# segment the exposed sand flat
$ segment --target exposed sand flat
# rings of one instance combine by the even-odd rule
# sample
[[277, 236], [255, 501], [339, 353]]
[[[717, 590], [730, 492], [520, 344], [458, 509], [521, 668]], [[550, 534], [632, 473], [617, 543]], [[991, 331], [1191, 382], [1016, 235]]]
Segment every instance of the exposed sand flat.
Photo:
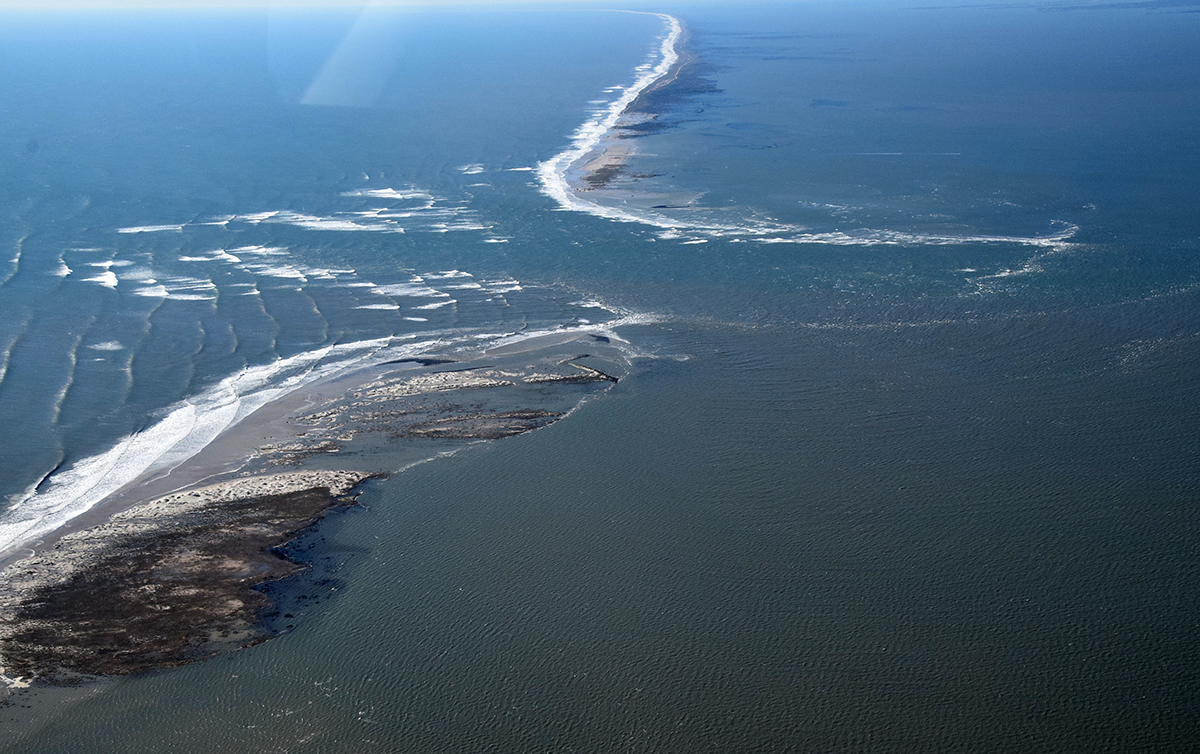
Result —
[[504, 374], [491, 370], [461, 370], [463, 371], [439, 372], [396, 379], [383, 379], [367, 384], [358, 393], [365, 399], [393, 398], [460, 389], [473, 389], [509, 386], [516, 384], [510, 377], [517, 377], [518, 373], [511, 372]]
[[[573, 182], [575, 191], [589, 191], [603, 188], [617, 178], [624, 174], [626, 165], [636, 152], [629, 143], [620, 141], [613, 137], [603, 139], [593, 152], [583, 158], [577, 168], [578, 182]], [[572, 170], [572, 175], [577, 171]]]
[[[109, 523], [88, 531], [90, 535], [106, 527], [134, 525], [163, 516], [174, 515], [228, 502], [269, 495], [287, 495], [311, 489], [324, 488], [333, 496], [346, 495], [369, 475], [360, 472], [335, 470], [286, 472], [261, 476], [237, 478], [160, 497], [114, 515]], [[75, 533], [59, 541], [80, 537], [83, 533]]]
[[29, 558], [12, 561], [0, 574], [0, 682], [13, 689], [37, 678], [53, 680], [81, 675], [119, 675], [194, 661], [223, 650], [245, 647], [271, 637], [261, 620], [271, 600], [254, 586], [281, 578], [304, 568], [272, 551], [320, 519], [330, 507], [354, 503], [354, 491], [362, 483], [444, 450], [450, 444], [502, 438], [545, 427], [568, 413], [584, 395], [616, 384], [626, 356], [607, 339], [581, 332], [539, 335], [465, 358], [436, 357], [381, 364], [318, 383], [262, 407], [170, 473], [141, 479], [37, 547]]

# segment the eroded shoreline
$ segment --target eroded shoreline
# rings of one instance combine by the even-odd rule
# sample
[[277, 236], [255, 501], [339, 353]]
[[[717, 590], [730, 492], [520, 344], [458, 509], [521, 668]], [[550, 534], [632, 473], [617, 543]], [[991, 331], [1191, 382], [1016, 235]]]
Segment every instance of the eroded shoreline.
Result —
[[287, 541], [322, 517], [332, 505], [353, 503], [352, 490], [370, 475], [356, 472], [293, 472], [231, 480], [169, 495], [116, 514], [108, 523], [63, 536], [53, 548], [8, 568], [0, 602], [0, 635], [5, 673], [11, 680], [40, 678], [61, 682], [82, 675], [121, 675], [183, 664], [224, 650], [248, 646], [269, 637], [258, 627], [258, 613], [268, 605], [266, 596], [252, 587], [293, 573], [301, 567], [272, 552], [272, 548]]
[[474, 355], [437, 355], [370, 367], [317, 384], [260, 409], [185, 464], [160, 477], [143, 480], [97, 507], [95, 514], [41, 543], [30, 557], [12, 562], [0, 575], [0, 682], [16, 689], [35, 679], [57, 683], [90, 676], [123, 675], [183, 664], [272, 638], [262, 619], [272, 603], [258, 587], [304, 568], [278, 554], [277, 549], [319, 521], [331, 508], [354, 504], [362, 484], [464, 444], [513, 436], [552, 424], [573, 410], [587, 396], [616, 384], [629, 361], [607, 338], [578, 331], [534, 338]]

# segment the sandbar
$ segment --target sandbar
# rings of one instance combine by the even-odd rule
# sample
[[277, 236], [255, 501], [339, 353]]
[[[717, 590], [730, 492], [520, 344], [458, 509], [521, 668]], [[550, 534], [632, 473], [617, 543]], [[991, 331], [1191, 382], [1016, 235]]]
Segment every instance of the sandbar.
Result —
[[278, 549], [337, 507], [355, 505], [363, 484], [465, 443], [502, 439], [546, 427], [569, 413], [587, 395], [614, 386], [630, 363], [611, 339], [574, 329], [532, 337], [483, 352], [435, 354], [358, 369], [297, 390], [261, 407], [178, 467], [137, 479], [32, 548], [24, 559], [10, 556], [0, 577], [0, 679], [10, 688], [22, 687], [32, 679], [59, 683], [90, 676], [123, 675], [187, 663], [272, 638], [262, 619], [271, 599], [256, 586], [291, 575], [304, 566], [283, 558]]

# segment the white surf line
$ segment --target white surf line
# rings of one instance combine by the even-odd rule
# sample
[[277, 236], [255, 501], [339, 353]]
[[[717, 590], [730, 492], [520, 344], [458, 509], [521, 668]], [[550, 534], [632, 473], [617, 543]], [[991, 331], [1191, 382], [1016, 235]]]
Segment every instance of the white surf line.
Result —
[[[645, 72], [597, 117], [582, 124], [572, 138], [572, 147], [537, 165], [535, 170], [542, 187], [542, 192], [559, 203], [562, 209], [583, 212], [619, 221], [658, 224], [641, 215], [616, 208], [606, 207], [578, 198], [566, 179], [567, 170], [593, 150], [614, 127], [627, 108], [648, 88], [667, 75], [678, 60], [675, 46], [682, 35], [682, 24], [678, 19], [667, 14], [654, 14], [664, 21], [667, 31], [659, 49], [660, 60], [654, 67]], [[690, 227], [685, 224], [672, 221], [664, 217], [659, 227]]]
[[394, 337], [340, 344], [331, 344], [267, 364], [246, 367], [204, 391], [168, 407], [164, 417], [144, 429], [122, 438], [110, 449], [81, 460], [53, 474], [18, 497], [0, 517], [0, 557], [7, 556], [73, 520], [140, 476], [167, 472], [185, 462], [234, 425], [265, 404], [312, 383], [373, 362], [375, 355], [393, 345]]
[[617, 315], [613, 320], [587, 325], [560, 325], [529, 332], [488, 333], [477, 327], [442, 329], [325, 346], [262, 365], [247, 366], [204, 391], [168, 407], [163, 418], [140, 431], [119, 440], [114, 446], [53, 473], [10, 501], [9, 510], [0, 515], [0, 558], [13, 554], [88, 511], [139, 477], [166, 474], [192, 457], [261, 406], [311, 384], [359, 368], [429, 352], [463, 349], [475, 352], [500, 345], [510, 345], [535, 336], [579, 332], [598, 332], [621, 341], [610, 328], [658, 321], [655, 316], [608, 310]]
[[0, 282], [0, 286], [6, 284], [19, 273], [23, 246], [29, 234], [19, 237], [14, 245], [14, 254], [9, 261], [10, 268], [8, 272]]
[[166, 224], [164, 225], [132, 226], [128, 227], [117, 228], [116, 231], [121, 234], [149, 233], [156, 232], [173, 232], [182, 231], [186, 224]]
[[32, 311], [27, 311], [23, 317], [18, 327], [13, 330], [13, 334], [6, 343], [0, 343], [0, 384], [3, 384], [11, 359], [11, 355], [12, 351], [16, 345], [26, 334], [32, 321], [33, 317]]
[[742, 225], [696, 221], [677, 220], [648, 210], [636, 211], [589, 201], [573, 189], [566, 177], [569, 170], [595, 150], [614, 128], [629, 106], [646, 90], [665, 78], [680, 59], [676, 47], [684, 32], [680, 19], [668, 14], [655, 13], [664, 22], [666, 33], [659, 48], [660, 59], [657, 64], [642, 73], [624, 93], [596, 117], [582, 124], [572, 137], [570, 148], [539, 164], [534, 168], [544, 194], [557, 202], [561, 210], [576, 211], [616, 221], [647, 225], [669, 232], [664, 238], [674, 238], [679, 231], [689, 231], [708, 237], [747, 236], [764, 243], [781, 243], [872, 246], [881, 245], [946, 245], [962, 243], [1008, 243], [1037, 246], [1062, 246], [1079, 230], [1077, 226], [1063, 222], [1064, 229], [1046, 236], [1023, 237], [978, 235], [925, 234], [864, 228], [849, 232], [837, 231], [814, 234], [801, 226], [759, 221]]
[[[886, 230], [864, 229], [851, 232], [836, 231], [823, 233], [800, 233], [792, 235], [783, 235], [789, 232], [780, 228], [778, 235], [754, 238], [755, 242], [765, 244], [807, 244], [877, 246], [900, 246], [913, 245], [940, 246], [971, 243], [978, 244], [1003, 243], [1029, 246], [1057, 248], [1067, 244], [1080, 228], [1076, 225], [1055, 220], [1063, 229], [1045, 236], [1024, 237], [995, 235], [971, 235], [925, 234]], [[755, 235], [764, 236], [764, 232], [756, 231]]]

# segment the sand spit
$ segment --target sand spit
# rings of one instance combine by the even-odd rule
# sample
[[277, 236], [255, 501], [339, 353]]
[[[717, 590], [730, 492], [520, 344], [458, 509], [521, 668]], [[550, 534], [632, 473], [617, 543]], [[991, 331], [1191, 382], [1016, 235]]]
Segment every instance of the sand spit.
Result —
[[618, 379], [599, 370], [560, 356], [532, 364], [515, 362], [498, 365], [451, 368], [440, 366], [433, 371], [396, 370], [353, 385], [338, 399], [295, 414], [290, 423], [302, 431], [288, 444], [263, 445], [254, 452], [252, 460], [262, 468], [300, 463], [340, 466], [349, 463], [366, 468], [382, 468], [372, 457], [394, 457], [405, 448], [423, 448], [431, 440], [496, 440], [550, 425], [571, 409], [590, 386], [602, 388]]
[[[36, 679], [58, 683], [88, 676], [122, 675], [183, 664], [264, 641], [272, 635], [263, 620], [272, 606], [269, 596], [255, 587], [302, 570], [275, 550], [318, 521], [331, 507], [354, 504], [358, 485], [465, 443], [499, 439], [541, 428], [568, 414], [585, 396], [613, 385], [626, 360], [606, 339], [576, 332], [539, 337], [462, 360], [433, 357], [383, 364], [317, 384], [265, 406], [168, 474], [142, 480], [96, 507], [105, 514], [45, 541], [31, 557], [14, 562], [0, 573], [0, 697]], [[594, 349], [581, 355], [581, 340]]]
[[568, 166], [565, 178], [575, 193], [608, 189], [613, 182], [626, 183], [660, 176], [655, 173], [631, 173], [627, 166], [638, 154], [631, 140], [674, 128], [681, 122], [679, 116], [666, 117], [684, 105], [693, 103], [698, 96], [718, 90], [702, 69], [697, 58], [684, 48], [689, 36], [678, 20], [674, 18], [674, 24], [678, 24], [678, 33], [670, 47], [671, 65], [661, 76], [648, 85], [624, 108], [608, 130], [597, 139], [593, 147]]

